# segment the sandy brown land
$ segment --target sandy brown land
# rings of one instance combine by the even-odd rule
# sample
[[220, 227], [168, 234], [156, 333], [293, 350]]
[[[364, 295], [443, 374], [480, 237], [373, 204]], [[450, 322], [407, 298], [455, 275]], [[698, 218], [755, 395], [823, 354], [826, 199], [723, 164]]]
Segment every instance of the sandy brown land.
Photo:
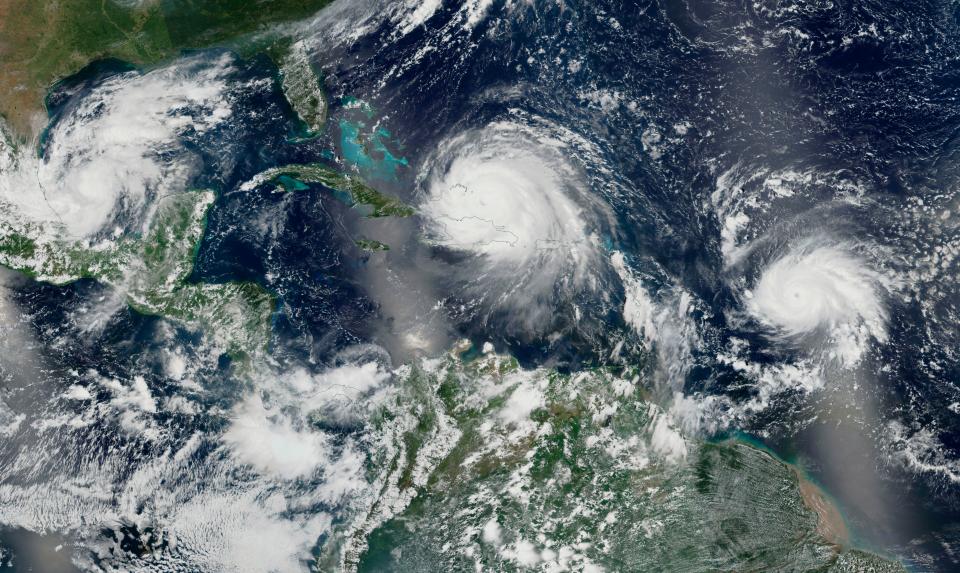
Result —
[[818, 518], [817, 532], [828, 542], [841, 548], [848, 547], [850, 542], [848, 529], [842, 516], [837, 508], [819, 487], [804, 476], [799, 470], [795, 470], [798, 478], [800, 492], [806, 506], [817, 514]]

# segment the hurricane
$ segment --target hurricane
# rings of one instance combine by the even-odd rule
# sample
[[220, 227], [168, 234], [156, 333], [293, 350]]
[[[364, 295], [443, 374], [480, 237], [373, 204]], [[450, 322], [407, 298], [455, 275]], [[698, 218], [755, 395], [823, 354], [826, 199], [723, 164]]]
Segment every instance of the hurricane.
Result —
[[951, 2], [807, 2], [544, 0], [102, 0], [95, 3], [1, 0], [0, 28], [0, 570], [93, 573], [160, 571], [327, 573], [642, 571], [952, 572], [960, 570], [960, 79], [960, 28]]
[[553, 306], [567, 301], [578, 289], [589, 288], [589, 279], [598, 271], [602, 206], [590, 193], [583, 169], [574, 162], [574, 149], [559, 130], [544, 122], [498, 121], [443, 141], [422, 171], [423, 193], [421, 207], [425, 235], [438, 247], [466, 255], [469, 260], [456, 268], [461, 277], [477, 284], [478, 293], [493, 310], [509, 308], [515, 317], [511, 322], [523, 322], [525, 331], [540, 331], [549, 321]]
[[809, 243], [798, 247], [775, 260], [763, 269], [753, 289], [744, 294], [751, 314], [769, 328], [774, 337], [796, 341], [819, 334], [828, 338], [834, 356], [845, 362], [856, 362], [870, 338], [883, 343], [887, 337], [886, 327], [887, 313], [884, 300], [887, 290], [882, 275], [871, 268], [867, 262], [842, 245]]
[[150, 217], [156, 198], [186, 190], [189, 181], [197, 174], [196, 138], [226, 121], [232, 113], [229, 77], [234, 70], [230, 55], [213, 61], [195, 58], [146, 73], [131, 71], [118, 75], [101, 85], [86, 99], [61, 111], [62, 120], [47, 133], [42, 158], [22, 156], [17, 169], [0, 174], [0, 200], [16, 208], [16, 215], [50, 228], [47, 233], [74, 240], [88, 238], [105, 231], [116, 236], [126, 227], [139, 232]]

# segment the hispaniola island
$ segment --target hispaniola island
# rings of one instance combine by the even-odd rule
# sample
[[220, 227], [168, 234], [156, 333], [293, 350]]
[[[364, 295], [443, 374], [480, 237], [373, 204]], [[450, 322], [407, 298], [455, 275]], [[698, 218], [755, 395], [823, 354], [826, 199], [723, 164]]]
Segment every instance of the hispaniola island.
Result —
[[0, 572], [29, 573], [948, 573], [960, 571], [960, 5], [943, 0], [0, 0]]

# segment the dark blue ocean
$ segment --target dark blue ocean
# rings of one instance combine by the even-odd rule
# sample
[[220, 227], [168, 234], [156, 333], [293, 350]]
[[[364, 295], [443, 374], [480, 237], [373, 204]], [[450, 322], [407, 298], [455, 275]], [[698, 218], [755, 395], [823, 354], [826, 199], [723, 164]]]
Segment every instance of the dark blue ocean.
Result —
[[[605, 252], [622, 252], [654, 297], [682, 289], [694, 300], [685, 316], [698, 332], [672, 388], [690, 396], [725, 396], [727, 422], [703, 426], [703, 438], [746, 435], [800, 466], [834, 498], [859, 546], [902, 559], [916, 571], [960, 570], [960, 474], [960, 407], [960, 309], [957, 262], [930, 255], [960, 242], [957, 151], [960, 127], [960, 11], [949, 2], [723, 1], [518, 3], [495, 1], [480, 24], [463, 30], [459, 6], [444, 4], [420, 26], [401, 36], [389, 20], [367, 29], [356, 41], [324, 44], [310, 52], [330, 104], [325, 132], [309, 135], [283, 96], [276, 64], [264, 55], [238, 54], [237, 81], [261, 77], [272, 87], [247, 94], [235, 107], [244, 111], [219, 128], [184, 142], [203, 159], [204, 171], [190, 185], [217, 191], [191, 279], [197, 282], [255, 281], [276, 296], [270, 351], [280, 360], [333, 365], [344, 348], [369, 343], [384, 347], [396, 365], [416, 354], [397, 342], [406, 327], [394, 309], [420, 296], [412, 287], [391, 306], [383, 302], [391, 273], [422, 276], [451, 301], [470, 302], [454, 269], [470, 261], [421, 240], [419, 219], [375, 221], [320, 184], [289, 193], [270, 183], [245, 192], [239, 186], [268, 167], [315, 162], [356, 174], [380, 191], [417, 206], [425, 193], [420, 168], [444, 140], [508, 117], [537, 117], [591, 142], [606, 169], [585, 169], [590, 192], [614, 214], [598, 231]], [[824, 237], [869, 253], [869, 261], [899, 281], [882, 294], [886, 337], [872, 342], [854, 367], [823, 366], [826, 391], [783, 390], [757, 410], [738, 410], [762, 392], [754, 376], [721, 357], [734, 347], [758, 370], [811, 361], [809, 346], [784, 344], [742, 314], [744, 285], [754, 285], [772, 261], [804, 239]], [[544, 332], [517, 331], [504, 313], [482, 310], [444, 314], [437, 340], [489, 342], [528, 365], [571, 370], [608, 364], [614, 343], [630, 331], [621, 312], [625, 291], [613, 275], [604, 275], [598, 295], [577, 294], [578, 319], [561, 305]], [[19, 278], [12, 289], [32, 329], [55, 349], [55, 369], [142, 372], [157, 395], [169, 394], [151, 340], [158, 319], [122, 310], [97, 334], [68, 331], [65, 318], [104, 288], [90, 280], [56, 287]], [[47, 101], [52, 123], [101, 81], [133, 69], [121, 62], [99, 62], [54, 87]], [[209, 402], [229, 407], [243, 390], [231, 385], [228, 357], [204, 373]], [[725, 217], [736, 205], [748, 220], [735, 229], [735, 241], [753, 246], [733, 264], [724, 249]], [[387, 256], [375, 256], [357, 247], [356, 238], [376, 234], [392, 238]], [[170, 422], [184, 441], [199, 425], [220, 423], [202, 418]], [[635, 348], [624, 360], [657, 361]], [[770, 180], [785, 181], [790, 192], [770, 192]], [[213, 59], [233, 46], [200, 53]], [[132, 457], [151, 453], [127, 443]], [[21, 392], [20, 401], [44, 399]], [[189, 346], [191, 333], [176, 334]]]

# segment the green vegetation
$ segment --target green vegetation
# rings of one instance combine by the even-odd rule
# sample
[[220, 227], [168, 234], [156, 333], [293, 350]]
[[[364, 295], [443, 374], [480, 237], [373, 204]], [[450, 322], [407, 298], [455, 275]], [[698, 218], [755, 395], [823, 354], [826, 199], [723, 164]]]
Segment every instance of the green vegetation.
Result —
[[366, 238], [356, 239], [355, 244], [361, 249], [370, 252], [387, 251], [389, 250], [389, 246], [381, 242]]
[[93, 248], [81, 242], [53, 241], [44, 239], [43, 229], [34, 224], [21, 224], [4, 221], [0, 223], [0, 264], [22, 272], [34, 278], [55, 284], [64, 284], [83, 278], [95, 278], [111, 283], [117, 283], [123, 280], [125, 267], [129, 265], [136, 253], [137, 245], [135, 241], [123, 240], [112, 243], [108, 247]]
[[269, 341], [271, 315], [274, 305], [273, 297], [261, 287], [251, 283], [200, 284], [189, 282], [197, 250], [205, 228], [206, 214], [215, 199], [211, 191], [194, 191], [165, 197], [161, 200], [149, 230], [144, 237], [125, 237], [93, 247], [85, 243], [43, 239], [40, 230], [29, 226], [19, 229], [0, 229], [0, 264], [25, 273], [39, 280], [59, 284], [68, 283], [83, 278], [94, 278], [123, 292], [131, 307], [141, 313], [163, 316], [206, 331], [219, 346], [236, 358], [246, 358], [265, 350]]
[[[281, 68], [281, 88], [310, 133], [321, 130], [326, 118], [326, 104], [316, 70], [279, 25], [311, 16], [332, 0], [148, 0], [122, 3], [115, 0], [61, 0], [54, 2], [11, 0], [0, 3], [0, 112], [17, 135], [5, 147], [15, 148], [15, 142], [33, 139], [47, 122], [42, 106], [49, 86], [98, 59], [115, 58], [140, 66], [151, 66], [176, 57], [183, 49], [225, 46], [246, 55], [262, 51], [271, 55]], [[204, 228], [205, 214], [212, 201], [212, 192], [191, 192], [163, 199], [146, 237], [127, 236], [98, 245], [50, 238], [49, 230], [5, 216], [0, 224], [0, 263], [43, 281], [61, 284], [84, 278], [96, 279], [124, 291], [131, 306], [141, 312], [163, 316], [205, 329], [232, 354], [244, 357], [267, 347], [273, 298], [259, 286], [247, 283], [195, 284], [187, 281]], [[349, 178], [326, 176], [360, 201], [369, 201], [377, 214], [399, 212], [399, 202], [383, 197]], [[387, 247], [371, 240], [360, 248], [378, 249]]]
[[368, 206], [372, 209], [369, 217], [408, 217], [414, 214], [415, 210], [398, 199], [384, 194], [369, 186], [357, 177], [341, 173], [321, 164], [314, 163], [301, 165], [289, 165], [271, 169], [256, 176], [246, 187], [258, 186], [268, 182], [277, 181], [284, 183], [287, 188], [291, 187], [283, 178], [292, 178], [295, 182], [310, 183], [317, 183], [347, 196], [353, 204]]
[[128, 281], [122, 286], [132, 307], [142, 313], [159, 315], [202, 328], [236, 358], [244, 358], [265, 350], [269, 341], [271, 315], [274, 305], [273, 297], [260, 286], [252, 283], [234, 282], [220, 284], [190, 283], [188, 278], [193, 269], [197, 249], [205, 229], [206, 213], [213, 201], [213, 192], [192, 192], [171, 196], [162, 200], [148, 234], [137, 242], [138, 252], [134, 267], [128, 270]]
[[[122, 3], [116, 0], [61, 0], [54, 2], [11, 0], [0, 3], [0, 113], [15, 133], [8, 141], [6, 130], [0, 130], [5, 148], [15, 149], [18, 142], [34, 139], [47, 120], [42, 106], [49, 87], [97, 59], [115, 58], [140, 66], [152, 66], [174, 58], [184, 49], [224, 46], [245, 55], [265, 52], [278, 63], [282, 90], [311, 135], [322, 130], [326, 117], [326, 102], [318, 75], [301, 48], [280, 24], [310, 17], [332, 0], [149, 0]], [[273, 297], [258, 285], [246, 283], [200, 284], [188, 282], [213, 196], [210, 192], [191, 192], [163, 198], [148, 232], [143, 237], [127, 235], [97, 244], [56, 238], [56, 230], [24, 222], [16, 215], [0, 218], [0, 263], [43, 281], [61, 284], [84, 278], [97, 279], [124, 292], [130, 305], [140, 312], [159, 315], [203, 328], [234, 356], [248, 356], [267, 348]], [[372, 206], [375, 216], [396, 215], [410, 210], [396, 200], [382, 195], [347, 176], [319, 172], [307, 166], [304, 180], [325, 182], [363, 204]], [[384, 250], [388, 247], [373, 240], [357, 244], [367, 250]]]
[[36, 243], [32, 239], [16, 233], [12, 233], [9, 235], [0, 237], [0, 254], [9, 257], [23, 259], [28, 259], [33, 258], [36, 252]]
[[308, 17], [324, 7], [331, 0], [147, 0], [137, 3], [119, 3], [114, 0], [60, 0], [56, 3], [31, 0], [6, 0], [0, 3], [0, 113], [5, 116], [22, 140], [34, 137], [45, 122], [42, 112], [43, 98], [51, 85], [97, 59], [113, 57], [138, 65], [152, 65], [175, 56], [180, 50], [221, 45], [237, 49], [242, 52], [265, 50], [284, 41], [279, 34], [269, 34], [272, 25]]
[[[603, 369], [568, 375], [549, 370], [523, 371], [512, 358], [493, 354], [476, 355], [466, 346], [457, 349], [444, 363], [427, 369], [412, 368], [402, 379], [395, 402], [384, 406], [370, 461], [382, 469], [383, 493], [362, 522], [343, 532], [350, 541], [325, 548], [321, 565], [339, 564], [362, 571], [482, 570], [519, 571], [543, 561], [558, 570], [655, 571], [820, 571], [824, 573], [868, 570], [903, 573], [903, 566], [860, 551], [846, 549], [819, 526], [830, 514], [808, 503], [798, 471], [769, 453], [744, 442], [701, 443], [683, 440], [669, 427], [669, 417], [647, 400], [635, 377], [623, 378]], [[397, 500], [410, 500], [402, 511], [386, 516], [383, 507], [401, 508]], [[678, 449], [686, 451], [684, 461], [672, 457]], [[339, 563], [328, 552], [339, 552]]]
[[288, 49], [278, 58], [281, 76], [281, 87], [286, 98], [297, 115], [306, 127], [308, 135], [315, 135], [321, 132], [326, 122], [327, 106], [326, 97], [321, 87], [321, 80], [319, 72], [314, 68], [301, 44], [295, 44]]

